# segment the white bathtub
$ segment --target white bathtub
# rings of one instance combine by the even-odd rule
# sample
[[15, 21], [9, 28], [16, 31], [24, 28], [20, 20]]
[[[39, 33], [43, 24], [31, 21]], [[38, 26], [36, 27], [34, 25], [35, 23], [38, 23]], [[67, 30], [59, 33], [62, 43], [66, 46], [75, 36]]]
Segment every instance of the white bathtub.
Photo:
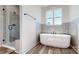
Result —
[[70, 45], [70, 40], [71, 36], [70, 35], [62, 34], [40, 34], [40, 40], [41, 44], [43, 44], [49, 46], [62, 48], [68, 48]]

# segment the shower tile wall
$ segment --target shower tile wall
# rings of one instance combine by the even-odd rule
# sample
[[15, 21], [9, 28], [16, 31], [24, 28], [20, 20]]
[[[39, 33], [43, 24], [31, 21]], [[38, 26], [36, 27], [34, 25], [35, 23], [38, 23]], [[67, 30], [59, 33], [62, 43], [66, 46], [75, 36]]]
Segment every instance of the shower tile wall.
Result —
[[68, 34], [69, 30], [68, 32], [69, 27], [69, 23], [64, 23], [61, 25], [49, 26], [48, 26], [44, 24], [41, 25], [41, 33], [54, 33], [52, 32], [59, 33], [63, 33]]

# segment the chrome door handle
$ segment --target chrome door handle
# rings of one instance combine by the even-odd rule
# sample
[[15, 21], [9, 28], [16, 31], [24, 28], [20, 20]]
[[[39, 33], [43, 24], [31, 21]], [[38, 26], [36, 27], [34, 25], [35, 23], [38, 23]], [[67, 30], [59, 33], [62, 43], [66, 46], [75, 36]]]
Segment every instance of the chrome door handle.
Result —
[[10, 30], [12, 30], [12, 25], [9, 25], [8, 28]]

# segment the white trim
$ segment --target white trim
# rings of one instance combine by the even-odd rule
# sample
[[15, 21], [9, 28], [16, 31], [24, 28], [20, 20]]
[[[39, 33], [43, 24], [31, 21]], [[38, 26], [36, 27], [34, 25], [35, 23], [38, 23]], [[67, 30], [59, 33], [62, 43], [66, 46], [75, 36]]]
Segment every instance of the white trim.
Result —
[[[19, 50], [21, 50], [22, 46], [22, 36], [21, 38], [22, 34], [22, 5], [19, 6], [20, 11], [19, 9], [20, 16], [19, 14], [20, 18], [19, 16], [20, 22], [20, 49]], [[20, 52], [21, 51], [19, 51], [19, 52]]]

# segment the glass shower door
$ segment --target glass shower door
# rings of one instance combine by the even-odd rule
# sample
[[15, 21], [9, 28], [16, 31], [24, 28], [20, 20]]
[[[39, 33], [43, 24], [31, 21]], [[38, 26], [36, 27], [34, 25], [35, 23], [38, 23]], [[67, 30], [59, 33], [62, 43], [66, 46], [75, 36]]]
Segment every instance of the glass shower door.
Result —
[[9, 41], [11, 46], [15, 46], [14, 43], [15, 45], [15, 40], [19, 39], [19, 18], [17, 14], [15, 13], [17, 12], [10, 12], [9, 17], [10, 15], [9, 26], [8, 24], [9, 34]]
[[[2, 12], [3, 14], [2, 13], [3, 17], [3, 35], [2, 44], [5, 46], [15, 47], [15, 40], [19, 39], [20, 37], [20, 26], [19, 22], [20, 24], [19, 17], [19, 7], [17, 6], [3, 6]], [[14, 9], [11, 9], [12, 8]]]

